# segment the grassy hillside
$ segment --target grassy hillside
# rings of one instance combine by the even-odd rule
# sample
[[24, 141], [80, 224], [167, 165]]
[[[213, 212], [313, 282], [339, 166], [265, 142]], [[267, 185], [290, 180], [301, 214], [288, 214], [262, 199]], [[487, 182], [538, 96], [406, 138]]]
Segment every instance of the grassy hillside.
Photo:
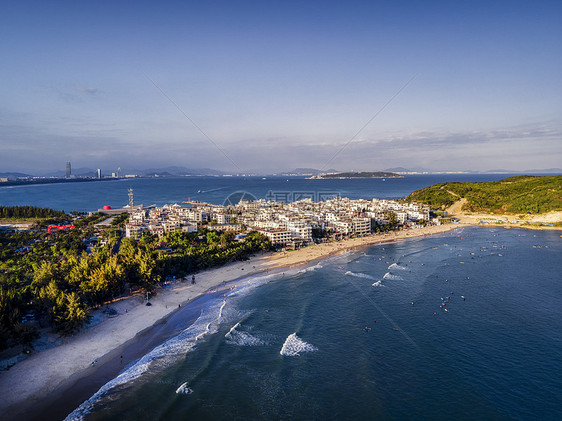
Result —
[[414, 201], [425, 203], [434, 208], [446, 208], [461, 198], [467, 198], [467, 203], [462, 210], [478, 212], [513, 213], [525, 213], [530, 212], [535, 214], [562, 210], [562, 175], [557, 176], [519, 176], [511, 177], [495, 182], [467, 183], [440, 183], [414, 192], [405, 199], [409, 202]]

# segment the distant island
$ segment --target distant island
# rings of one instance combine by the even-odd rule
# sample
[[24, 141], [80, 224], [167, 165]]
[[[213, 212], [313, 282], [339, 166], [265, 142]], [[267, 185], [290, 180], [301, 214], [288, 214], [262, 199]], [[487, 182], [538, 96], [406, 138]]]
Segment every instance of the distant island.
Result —
[[340, 173], [333, 173], [321, 174], [310, 177], [310, 179], [342, 179], [365, 178], [403, 178], [403, 176], [399, 174], [391, 172], [342, 172]]

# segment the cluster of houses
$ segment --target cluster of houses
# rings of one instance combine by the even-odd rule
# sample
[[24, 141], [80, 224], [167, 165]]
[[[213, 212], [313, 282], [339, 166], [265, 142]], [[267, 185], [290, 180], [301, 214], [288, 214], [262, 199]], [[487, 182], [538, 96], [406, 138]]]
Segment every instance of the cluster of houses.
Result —
[[321, 202], [313, 202], [310, 198], [290, 203], [286, 203], [262, 199], [254, 201], [242, 201], [236, 205], [225, 206], [196, 202], [189, 208], [175, 204], [152, 208], [136, 208], [131, 214], [126, 229], [126, 237], [138, 238], [145, 231], [160, 237], [169, 232], [181, 231], [186, 232], [195, 232], [204, 226], [209, 230], [232, 231], [254, 230], [262, 233], [268, 237], [274, 245], [280, 246], [295, 247], [313, 242], [313, 231], [323, 233], [332, 238], [338, 239], [355, 236], [364, 236], [370, 234], [375, 226], [388, 224], [390, 217], [404, 226], [413, 227], [430, 222], [430, 211], [428, 207], [417, 203], [403, 203], [391, 200], [353, 200], [337, 197]]

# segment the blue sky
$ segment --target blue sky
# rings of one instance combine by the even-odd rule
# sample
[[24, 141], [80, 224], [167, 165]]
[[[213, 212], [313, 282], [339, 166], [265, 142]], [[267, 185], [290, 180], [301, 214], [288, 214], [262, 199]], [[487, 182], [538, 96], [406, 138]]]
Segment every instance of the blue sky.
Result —
[[[377, 170], [398, 166], [449, 170], [524, 169], [560, 167], [562, 162], [562, 4], [558, 1], [433, 2], [395, 1], [310, 2], [306, 1], [106, 2], [11, 2], [3, 5], [0, 17], [0, 149], [0, 172], [63, 170], [67, 160], [76, 168], [142, 168], [174, 165], [217, 168], [229, 172], [256, 170], [270, 172], [298, 167], [335, 168], [342, 170]], [[205, 132], [199, 131], [170, 100]], [[375, 120], [360, 130], [382, 108]]]

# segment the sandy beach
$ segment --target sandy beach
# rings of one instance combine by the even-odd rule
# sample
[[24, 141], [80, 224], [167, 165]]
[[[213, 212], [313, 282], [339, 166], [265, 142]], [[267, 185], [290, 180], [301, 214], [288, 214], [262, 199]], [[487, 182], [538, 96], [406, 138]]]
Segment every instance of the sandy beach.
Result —
[[[62, 340], [59, 345], [34, 354], [5, 371], [0, 372], [0, 413], [3, 419], [28, 419], [32, 408], [46, 408], [74, 385], [76, 381], [99, 373], [100, 367], [111, 362], [115, 367], [105, 374], [114, 376], [119, 367], [118, 360], [125, 353], [127, 361], [137, 356], [128, 350], [135, 342], [142, 341], [142, 335], [191, 302], [224, 283], [266, 272], [282, 271], [286, 267], [304, 264], [353, 249], [375, 244], [441, 233], [458, 228], [458, 223], [394, 232], [310, 246], [296, 251], [270, 253], [256, 257], [244, 262], [238, 262], [197, 274], [195, 286], [190, 280], [178, 281], [170, 287], [158, 289], [150, 301], [152, 306], [145, 306], [145, 296], [137, 295], [111, 303], [111, 307], [117, 311], [116, 317], [107, 317], [101, 322], [86, 328], [76, 335]], [[104, 314], [99, 310], [93, 315], [99, 319]], [[102, 384], [111, 378], [105, 379], [101, 376]], [[137, 353], [145, 350], [137, 347]]]

